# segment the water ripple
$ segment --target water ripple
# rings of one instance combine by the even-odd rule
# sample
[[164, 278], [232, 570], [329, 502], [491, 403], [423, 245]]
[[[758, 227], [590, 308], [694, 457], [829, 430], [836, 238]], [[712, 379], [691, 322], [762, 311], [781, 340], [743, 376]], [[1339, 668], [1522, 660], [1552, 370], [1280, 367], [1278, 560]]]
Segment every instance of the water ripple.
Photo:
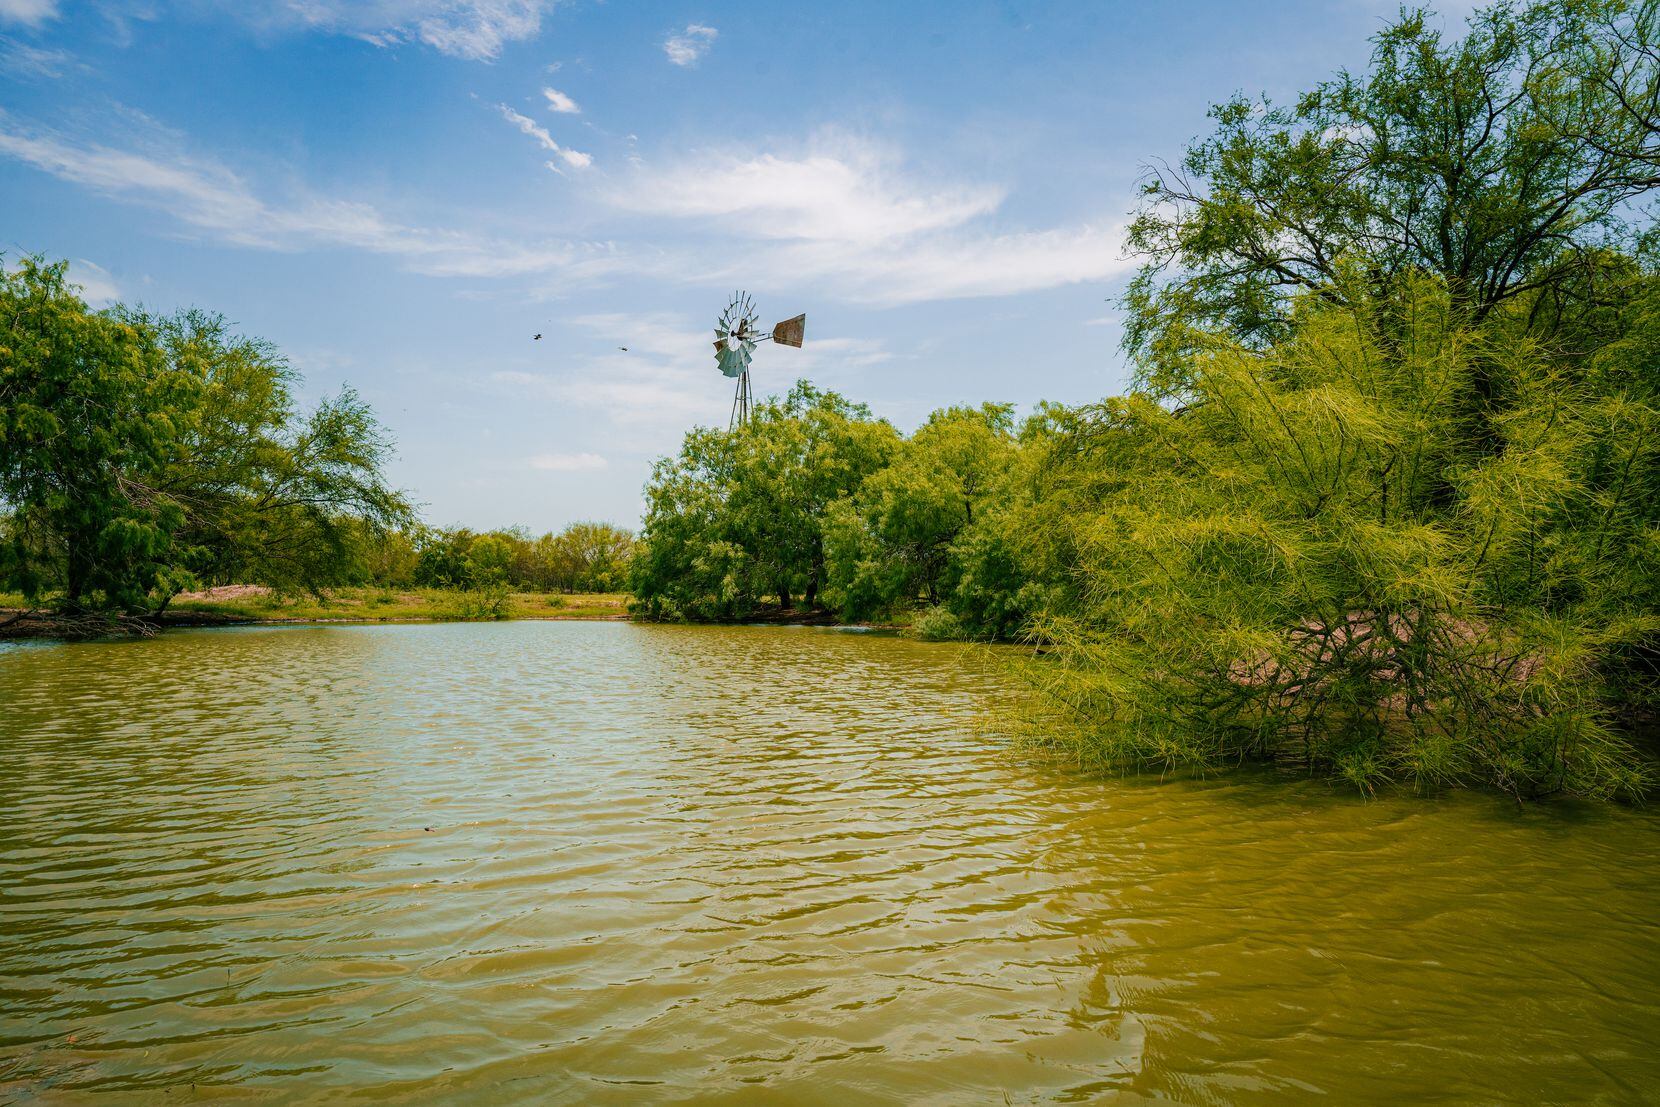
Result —
[[76, 1101], [101, 1091], [140, 1101], [194, 1086], [198, 1095], [303, 1103], [338, 1099], [596, 1103], [660, 1101], [953, 1103], [990, 1100], [1260, 1102], [1303, 1100], [1636, 1101], [1660, 1093], [1660, 826], [1653, 813], [1558, 805], [1523, 810], [1486, 796], [1360, 801], [1319, 784], [1240, 776], [1166, 784], [1081, 778], [988, 748], [970, 724], [999, 682], [967, 652], [888, 638], [817, 631], [527, 624], [293, 628], [171, 634], [150, 642], [0, 649], [0, 745], [8, 764], [0, 817], [0, 1098]]

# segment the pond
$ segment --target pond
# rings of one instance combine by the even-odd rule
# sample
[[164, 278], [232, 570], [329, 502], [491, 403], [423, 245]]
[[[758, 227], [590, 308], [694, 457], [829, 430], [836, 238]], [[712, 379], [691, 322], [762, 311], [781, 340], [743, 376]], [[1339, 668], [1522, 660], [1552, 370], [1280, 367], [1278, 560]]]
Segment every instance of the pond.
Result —
[[976, 711], [1001, 688], [996, 666], [973, 650], [833, 630], [528, 623], [177, 631], [149, 641], [0, 648], [0, 1099], [215, 1099], [529, 1103], [1114, 1101], [1633, 1101], [1660, 1095], [1660, 823], [1654, 811], [1463, 794], [1362, 800], [1329, 784], [1250, 773], [1180, 781], [1092, 778], [1007, 751], [975, 730]]

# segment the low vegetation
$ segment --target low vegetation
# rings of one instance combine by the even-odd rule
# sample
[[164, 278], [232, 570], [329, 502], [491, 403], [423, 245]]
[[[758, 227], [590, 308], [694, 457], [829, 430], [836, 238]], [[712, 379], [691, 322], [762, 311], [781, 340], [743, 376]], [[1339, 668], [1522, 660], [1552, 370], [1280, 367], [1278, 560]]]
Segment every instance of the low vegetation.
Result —
[[[919, 638], [1027, 642], [1030, 695], [1005, 717], [1010, 728], [1082, 764], [1167, 770], [1265, 760], [1333, 774], [1356, 785], [1482, 783], [1522, 794], [1644, 795], [1655, 776], [1641, 737], [1660, 705], [1660, 240], [1650, 209], [1660, 173], [1660, 2], [1546, 0], [1481, 9], [1457, 38], [1410, 10], [1379, 34], [1368, 70], [1340, 74], [1286, 106], [1237, 98], [1214, 108], [1215, 132], [1148, 175], [1129, 241], [1146, 262], [1122, 302], [1134, 378], [1126, 394], [1073, 408], [1043, 405], [1021, 420], [1007, 403], [944, 407], [906, 435], [857, 402], [802, 382], [733, 430], [697, 428], [651, 473], [641, 536], [593, 522], [546, 534], [425, 527], [381, 475], [390, 444], [368, 409], [348, 390], [302, 415], [290, 400], [291, 372], [276, 352], [199, 313], [91, 312], [64, 283], [64, 268], [28, 259], [0, 279], [0, 583], [84, 626], [178, 608], [269, 619], [562, 617], [619, 610], [624, 587], [638, 618], [719, 621], [793, 617], [908, 623]], [[234, 583], [270, 589], [200, 597], [187, 590]]]
[[284, 596], [262, 590], [216, 590], [179, 596], [171, 607], [175, 612], [216, 614], [245, 620], [322, 622], [341, 621], [412, 621], [482, 619], [586, 619], [626, 617], [626, 596], [612, 593], [555, 594], [506, 590], [485, 592], [463, 589], [356, 587], [329, 590], [322, 596]]
[[1045, 406], [1017, 426], [1005, 405], [943, 409], [907, 437], [844, 398], [802, 386], [735, 431], [699, 430], [655, 470], [630, 586], [645, 617], [734, 619], [772, 601], [824, 607], [849, 620], [911, 612], [918, 635], [1028, 641], [1031, 696], [1005, 720], [1031, 739], [1092, 766], [1170, 769], [1266, 760], [1333, 772], [1356, 785], [1487, 783], [1519, 794], [1642, 795], [1655, 777], [1640, 738], [1660, 702], [1660, 277], [1649, 201], [1660, 177], [1660, 5], [1609, 0], [1488, 7], [1455, 39], [1412, 11], [1379, 35], [1369, 71], [1342, 74], [1285, 107], [1238, 98], [1215, 108], [1216, 132], [1149, 176], [1130, 240], [1147, 261], [1123, 303], [1136, 378], [1128, 394], [1070, 410]]

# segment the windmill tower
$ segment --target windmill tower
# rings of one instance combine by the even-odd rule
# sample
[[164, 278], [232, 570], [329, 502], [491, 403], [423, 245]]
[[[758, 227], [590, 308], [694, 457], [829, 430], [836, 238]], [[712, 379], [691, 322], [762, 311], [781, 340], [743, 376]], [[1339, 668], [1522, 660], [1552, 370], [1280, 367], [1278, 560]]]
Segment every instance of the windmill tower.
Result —
[[804, 339], [805, 314], [778, 323], [768, 335], [757, 330], [758, 314], [748, 293], [737, 292], [717, 320], [714, 345], [719, 369], [724, 376], [737, 379], [729, 429], [734, 429], [750, 421], [753, 403], [749, 369], [755, 347], [760, 342], [770, 340], [779, 345], [802, 347]]

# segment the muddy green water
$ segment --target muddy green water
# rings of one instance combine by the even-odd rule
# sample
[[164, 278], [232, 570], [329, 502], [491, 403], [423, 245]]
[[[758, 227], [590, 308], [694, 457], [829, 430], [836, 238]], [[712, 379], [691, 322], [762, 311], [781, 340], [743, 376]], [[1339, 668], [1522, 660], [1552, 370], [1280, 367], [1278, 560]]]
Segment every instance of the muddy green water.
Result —
[[555, 1103], [725, 1102], [798, 1103], [1139, 1102], [1635, 1102], [1660, 1098], [1660, 824], [1655, 812], [1556, 804], [1523, 810], [1490, 796], [1362, 801], [1325, 785], [1252, 776], [1172, 783], [1091, 779], [1005, 753], [973, 734], [973, 712], [999, 681], [960, 649], [843, 632], [519, 623], [181, 632], [142, 642], [0, 649], [0, 1100]]

